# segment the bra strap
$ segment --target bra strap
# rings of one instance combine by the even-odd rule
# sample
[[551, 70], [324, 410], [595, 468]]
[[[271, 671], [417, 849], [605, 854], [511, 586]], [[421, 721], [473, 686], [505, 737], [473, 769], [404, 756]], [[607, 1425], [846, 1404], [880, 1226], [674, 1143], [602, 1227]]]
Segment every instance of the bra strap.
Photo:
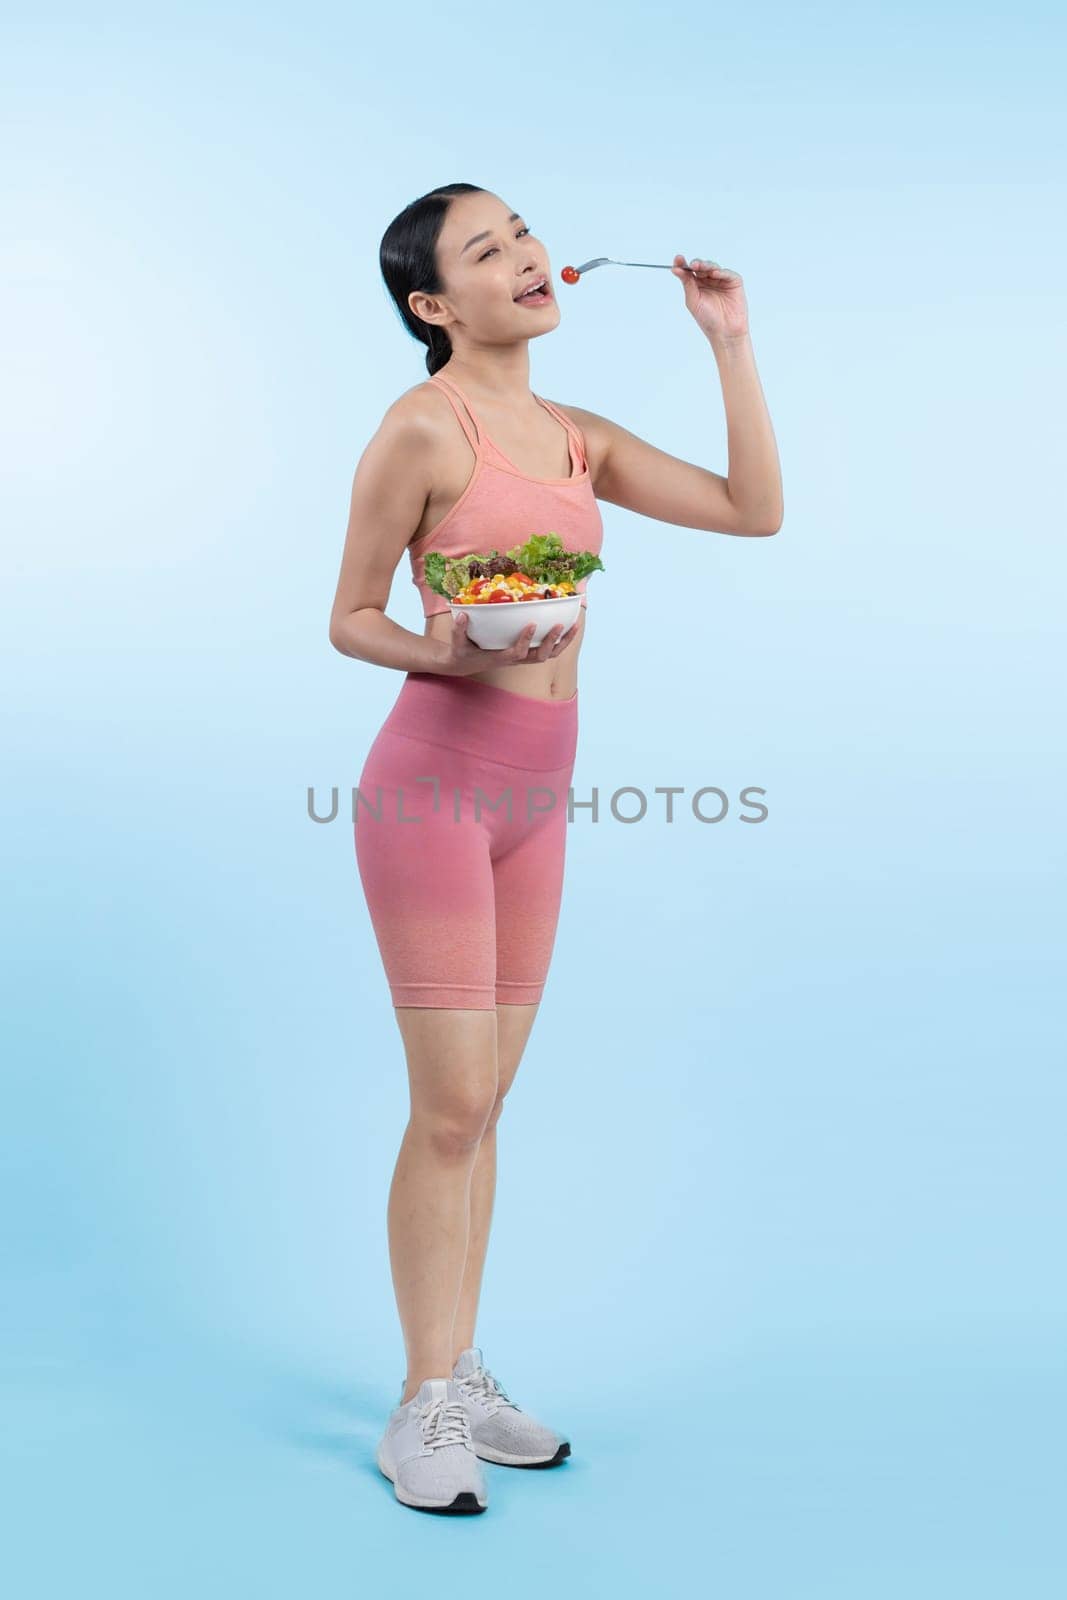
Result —
[[551, 403], [541, 397], [536, 397], [545, 408], [560, 421], [576, 444], [580, 464], [583, 469], [587, 463], [587, 456], [584, 437], [581, 431], [569, 416]]
[[458, 387], [440, 373], [434, 373], [429, 376], [429, 381], [441, 386], [463, 429], [464, 433], [476, 455], [482, 455], [482, 442], [480, 432], [468, 401]]

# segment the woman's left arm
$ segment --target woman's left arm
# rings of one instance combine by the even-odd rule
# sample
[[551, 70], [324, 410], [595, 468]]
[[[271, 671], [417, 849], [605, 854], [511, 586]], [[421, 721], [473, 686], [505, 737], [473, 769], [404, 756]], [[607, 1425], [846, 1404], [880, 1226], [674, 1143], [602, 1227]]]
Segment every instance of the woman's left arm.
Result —
[[607, 418], [573, 407], [564, 407], [587, 435], [596, 497], [671, 524], [746, 536], [766, 536], [778, 532], [783, 520], [782, 482], [776, 442], [754, 358], [741, 276], [714, 263], [694, 260], [688, 272], [684, 257], [676, 254], [672, 271], [683, 280], [686, 305], [710, 343], [718, 366], [727, 422], [728, 472], [726, 477], [660, 450]]

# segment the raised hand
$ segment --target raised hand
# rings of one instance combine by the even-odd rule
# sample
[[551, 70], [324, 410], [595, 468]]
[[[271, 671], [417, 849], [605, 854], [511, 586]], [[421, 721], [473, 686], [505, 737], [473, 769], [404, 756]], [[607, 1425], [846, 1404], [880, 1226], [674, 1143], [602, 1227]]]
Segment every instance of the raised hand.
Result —
[[684, 255], [675, 254], [671, 271], [682, 280], [686, 306], [705, 334], [711, 339], [739, 337], [749, 332], [747, 301], [740, 275], [713, 262], [696, 259], [688, 263]]

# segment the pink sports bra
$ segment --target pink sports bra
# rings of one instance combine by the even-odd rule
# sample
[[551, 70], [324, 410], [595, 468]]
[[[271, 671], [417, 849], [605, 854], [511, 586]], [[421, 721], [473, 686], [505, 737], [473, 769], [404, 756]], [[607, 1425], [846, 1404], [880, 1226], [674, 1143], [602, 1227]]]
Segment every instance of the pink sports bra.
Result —
[[[564, 412], [537, 396], [538, 402], [564, 425], [569, 439], [572, 471], [568, 478], [538, 479], [523, 474], [484, 433], [461, 389], [438, 372], [427, 380], [438, 384], [446, 395], [476, 456], [473, 472], [462, 494], [437, 525], [409, 546], [413, 581], [421, 594], [425, 616], [449, 611], [448, 601], [425, 583], [424, 556], [432, 549], [449, 556], [506, 551], [536, 533], [558, 532], [565, 550], [601, 552], [604, 526], [593, 490], [582, 432]], [[585, 606], [586, 577], [575, 584]]]

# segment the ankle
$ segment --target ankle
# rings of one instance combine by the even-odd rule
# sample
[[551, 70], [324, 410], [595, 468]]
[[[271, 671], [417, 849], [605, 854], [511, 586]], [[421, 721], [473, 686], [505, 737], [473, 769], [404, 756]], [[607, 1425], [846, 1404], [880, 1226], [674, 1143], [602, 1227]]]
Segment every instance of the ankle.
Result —
[[[425, 1378], [439, 1377], [443, 1375], [430, 1371], [413, 1380], [405, 1379], [400, 1399], [396, 1404], [404, 1405], [414, 1398]], [[451, 1379], [451, 1371], [443, 1376]]]

